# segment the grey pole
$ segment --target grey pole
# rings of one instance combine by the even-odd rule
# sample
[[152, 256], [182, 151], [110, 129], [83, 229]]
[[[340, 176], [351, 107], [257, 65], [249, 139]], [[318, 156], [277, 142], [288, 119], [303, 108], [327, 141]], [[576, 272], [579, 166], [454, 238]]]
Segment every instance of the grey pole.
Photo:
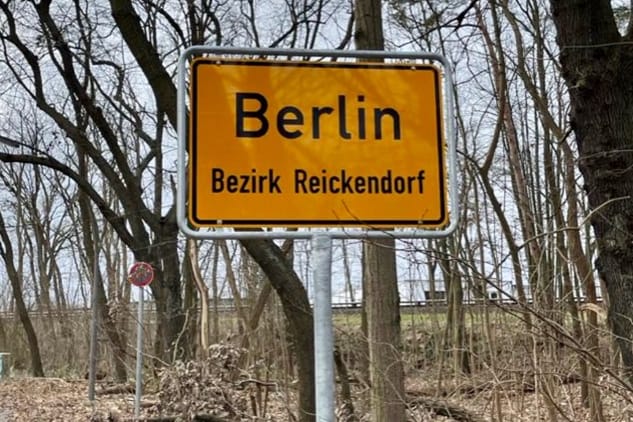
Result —
[[140, 294], [137, 313], [137, 347], [136, 370], [135, 404], [134, 409], [135, 420], [138, 420], [140, 415], [140, 404], [142, 392], [142, 379], [143, 357], [143, 318], [144, 296], [144, 287], [139, 287]]
[[334, 422], [335, 418], [333, 346], [333, 338], [331, 293], [332, 238], [326, 232], [314, 234], [312, 241], [314, 272], [314, 338], [315, 372], [316, 416], [316, 422]]
[[91, 302], [92, 310], [91, 315], [90, 338], [89, 375], [88, 399], [92, 402], [95, 398], [96, 366], [97, 358], [97, 319], [98, 315], [97, 310], [97, 278], [99, 274], [99, 267], [98, 263], [99, 257], [99, 252], [98, 228], [96, 220], [93, 215], [93, 246], [94, 252], [93, 275], [91, 294]]

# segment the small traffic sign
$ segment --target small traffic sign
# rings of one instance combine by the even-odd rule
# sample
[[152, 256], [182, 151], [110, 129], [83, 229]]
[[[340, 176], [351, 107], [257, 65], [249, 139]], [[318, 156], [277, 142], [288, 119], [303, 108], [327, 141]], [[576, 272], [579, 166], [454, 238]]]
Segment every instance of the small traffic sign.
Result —
[[144, 262], [135, 262], [130, 268], [128, 277], [128, 281], [134, 285], [140, 287], [146, 286], [152, 282], [154, 277], [154, 272], [153, 268], [150, 263]]

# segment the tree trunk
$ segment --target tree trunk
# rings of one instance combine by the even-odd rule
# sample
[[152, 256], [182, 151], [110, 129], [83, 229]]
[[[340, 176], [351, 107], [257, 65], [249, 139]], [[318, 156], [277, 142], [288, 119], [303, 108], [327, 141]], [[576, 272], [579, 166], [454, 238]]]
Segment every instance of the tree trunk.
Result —
[[219, 249], [216, 243], [214, 241], [213, 249], [212, 272], [211, 276], [212, 296], [213, 307], [212, 330], [212, 341], [214, 344], [220, 342], [220, 325], [219, 306], [218, 273], [219, 253]]
[[224, 260], [224, 265], [226, 269], [226, 279], [230, 288], [239, 322], [238, 323], [240, 333], [243, 333], [248, 329], [246, 328], [248, 319], [246, 312], [246, 308], [243, 303], [240, 291], [237, 284], [237, 280], [232, 267], [232, 261], [226, 241], [222, 239], [216, 241], [216, 244], [220, 251]]
[[[182, 300], [182, 282], [181, 278], [178, 245], [178, 231], [175, 206], [172, 206], [165, 216], [158, 216], [145, 210], [143, 220], [130, 219], [129, 223], [132, 227], [133, 239], [127, 239], [127, 244], [134, 252], [135, 260], [151, 262], [155, 271], [155, 279], [150, 286], [155, 299], [158, 321], [156, 349], [157, 356], [166, 361], [177, 359], [187, 359], [191, 353], [191, 342], [186, 337], [185, 317]], [[165, 68], [156, 49], [147, 38], [138, 15], [131, 2], [123, 0], [110, 0], [110, 6], [112, 15], [124, 41], [148, 80], [157, 103], [157, 108], [164, 112], [173, 128], [177, 127], [177, 110], [176, 106], [177, 90], [171, 76]], [[138, 203], [139, 199], [132, 196], [140, 193], [140, 185], [137, 180], [131, 180], [126, 183], [130, 197], [119, 197], [124, 204]], [[152, 231], [152, 241], [144, 225], [148, 223]], [[89, 109], [94, 114], [100, 110]], [[126, 173], [127, 178], [132, 177]]]
[[[101, 320], [102, 325], [110, 342], [110, 346], [114, 356], [114, 378], [120, 382], [127, 382], [126, 347], [126, 343], [124, 335], [118, 330], [109, 310], [103, 279], [100, 270], [92, 275], [98, 278], [91, 283], [96, 289], [96, 306]], [[98, 227], [91, 209], [89, 199], [81, 190], [78, 197], [78, 202], [80, 213], [80, 222], [83, 234], [83, 242], [89, 268], [95, 268], [95, 261], [97, 258], [97, 250], [94, 248], [99, 246], [95, 244], [94, 237], [99, 235], [95, 232]], [[87, 178], [88, 172], [85, 156], [82, 151], [78, 151], [80, 174]], [[95, 305], [93, 302], [91, 306]]]
[[[456, 266], [454, 260], [441, 260], [440, 263], [444, 279], [448, 303], [447, 310], [447, 334], [450, 334], [450, 349], [452, 351], [453, 372], [457, 375], [470, 373], [469, 355], [465, 346], [465, 317], [463, 303], [463, 294], [462, 279]], [[449, 245], [448, 240], [442, 240], [437, 243], [443, 257], [457, 256], [454, 245]], [[445, 345], [449, 340], [448, 335], [445, 339]], [[486, 289], [482, 292], [486, 295]]]
[[623, 363], [629, 382], [633, 384], [633, 324], [633, 309], [630, 305], [633, 300], [633, 209], [630, 205], [633, 192], [633, 79], [630, 72], [633, 65], [633, 51], [630, 47], [631, 32], [623, 37], [619, 34], [610, 0], [583, 1], [579, 0], [551, 0], [553, 18], [557, 29], [562, 73], [567, 85], [571, 103], [571, 122], [579, 152], [578, 164], [584, 178], [591, 213], [591, 222], [596, 238], [599, 256], [596, 261], [597, 268], [606, 285], [609, 296], [609, 319], [621, 353]]
[[[270, 282], [267, 278], [264, 278], [261, 289], [258, 293], [250, 312], [244, 334], [243, 334], [240, 346], [243, 350], [248, 350], [250, 346], [250, 342], [260, 322], [260, 320], [273, 288]], [[294, 243], [292, 239], [286, 239], [281, 248], [282, 252], [287, 259], [289, 264], [292, 265], [293, 259], [293, 249]], [[247, 353], [243, 353], [240, 357], [237, 367], [239, 368], [243, 368], [247, 361], [248, 355]]]
[[181, 267], [182, 283], [184, 289], [182, 306], [185, 316], [185, 322], [182, 328], [182, 338], [187, 339], [189, 354], [188, 360], [204, 355], [201, 334], [199, 328], [202, 316], [202, 310], [198, 311], [198, 305], [202, 306], [201, 304], [202, 300], [198, 294], [197, 282], [194, 278], [194, 266], [191, 257], [191, 251], [188, 245], [190, 241], [193, 242], [193, 239], [188, 239], [185, 248]]
[[343, 261], [345, 284], [345, 288], [349, 296], [349, 300], [351, 304], [356, 305], [356, 300], [354, 290], [351, 280], [351, 272], [346, 242], [342, 240], [341, 245], [342, 257]]
[[[389, 238], [364, 243], [363, 299], [367, 321], [367, 333], [369, 353], [369, 371], [371, 387], [371, 398], [372, 420], [377, 422], [388, 421], [405, 421], [404, 372], [401, 356], [401, 337], [399, 299], [397, 279], [395, 248], [395, 239]], [[356, 0], [354, 9], [356, 22], [354, 37], [356, 48], [362, 50], [384, 50], [384, 40], [381, 11], [382, 5], [380, 0]]]
[[401, 344], [399, 298], [397, 286], [395, 242], [392, 238], [364, 242], [365, 253], [364, 284], [366, 300], [368, 328], [369, 352], [369, 367], [371, 386], [371, 408], [372, 420], [377, 422], [388, 421], [406, 421], [405, 414], [404, 387], [404, 372], [401, 357]]
[[[587, 302], [597, 304], [596, 286], [593, 273], [590, 267], [590, 263], [582, 248], [582, 243], [578, 226], [578, 215], [575, 179], [573, 169], [573, 155], [568, 145], [563, 145], [563, 151], [566, 168], [566, 183], [568, 187], [568, 226], [576, 229], [569, 232], [569, 256], [576, 270], [578, 277], [582, 281]], [[600, 421], [604, 420], [600, 390], [595, 384], [598, 377], [597, 370], [593, 367], [588, 368], [586, 393], [583, 397], [583, 401], [590, 406], [593, 420]], [[587, 316], [587, 324], [585, 334], [585, 339], [587, 347], [592, 355], [599, 356], [600, 351], [599, 338], [599, 327], [596, 313], [591, 312]], [[588, 365], [584, 362], [581, 368]]]
[[201, 349], [201, 355], [205, 360], [208, 356], [209, 340], [209, 297], [208, 288], [205, 283], [199, 266], [198, 247], [194, 239], [188, 239], [187, 243], [189, 251], [189, 257], [193, 280], [194, 280], [200, 299], [200, 307], [199, 336]]
[[164, 360], [170, 362], [177, 359], [187, 360], [191, 355], [191, 341], [185, 336], [185, 317], [182, 300], [182, 287], [178, 243], [179, 230], [176, 222], [175, 207], [172, 207], [167, 216], [161, 219], [161, 226], [156, 239], [147, 249], [152, 252], [148, 254], [135, 254], [135, 259], [149, 261], [153, 265], [155, 272], [155, 280], [150, 284], [156, 303], [159, 321], [162, 326], [158, 330], [160, 335], [161, 345], [158, 356], [162, 356]]
[[23, 297], [21, 282], [19, 274], [14, 264], [14, 256], [11, 241], [8, 235], [2, 214], [0, 212], [0, 255], [4, 261], [9, 280], [11, 284], [17, 312], [26, 334], [29, 350], [31, 357], [31, 368], [33, 376], [40, 377], [44, 376], [38, 340], [26, 307]]

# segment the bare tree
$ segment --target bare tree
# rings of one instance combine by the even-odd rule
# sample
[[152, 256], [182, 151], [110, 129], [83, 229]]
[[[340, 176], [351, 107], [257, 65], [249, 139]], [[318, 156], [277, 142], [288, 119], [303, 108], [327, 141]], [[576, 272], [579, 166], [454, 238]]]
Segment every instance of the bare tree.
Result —
[[629, 44], [633, 37], [633, 29], [630, 25], [621, 36], [610, 1], [600, 0], [591, 2], [551, 0], [552, 13], [557, 31], [557, 40], [560, 50], [561, 72], [566, 81], [571, 104], [570, 122], [579, 152], [578, 166], [583, 175], [591, 213], [591, 221], [598, 247], [597, 268], [607, 287], [609, 296], [609, 319], [621, 353], [629, 382], [633, 384], [633, 324], [633, 310], [630, 305], [633, 300], [633, 284], [630, 279], [633, 272], [633, 253], [631, 248], [633, 220], [633, 211], [629, 205], [633, 189], [633, 153], [632, 144], [633, 122], [630, 117], [633, 110], [633, 102], [630, 93], [633, 89], [633, 79], [628, 69], [633, 58]]
[[[399, 299], [397, 279], [395, 247], [395, 238], [366, 241], [363, 247], [364, 260], [363, 279], [363, 299], [367, 321], [367, 335], [369, 354], [369, 372], [371, 384], [371, 398], [372, 420], [376, 421], [397, 420], [405, 420], [404, 383], [404, 371], [401, 358], [401, 337]], [[374, 49], [384, 49], [384, 41], [380, 0], [356, 0], [355, 5], [355, 23], [354, 40], [357, 49], [365, 50]]]
[[24, 298], [21, 277], [15, 265], [15, 258], [11, 240], [9, 236], [1, 211], [0, 214], [0, 254], [5, 264], [11, 285], [18, 315], [26, 333], [31, 359], [31, 369], [34, 376], [43, 378], [44, 374], [40, 352], [39, 344]]

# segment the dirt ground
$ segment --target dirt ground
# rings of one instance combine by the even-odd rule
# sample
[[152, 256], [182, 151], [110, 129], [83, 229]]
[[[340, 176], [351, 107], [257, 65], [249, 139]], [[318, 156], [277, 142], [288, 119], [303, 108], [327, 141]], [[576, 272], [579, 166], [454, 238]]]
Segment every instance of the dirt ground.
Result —
[[[289, 414], [295, 409], [296, 397], [287, 389], [277, 388], [275, 381], [265, 382], [248, 378], [235, 380], [228, 377], [237, 355], [232, 348], [217, 348], [207, 362], [178, 363], [162, 374], [159, 382], [151, 382], [144, 387], [139, 422], [184, 422], [194, 420], [193, 415], [204, 415], [206, 420], [265, 422], [270, 421], [283, 422], [296, 420]], [[554, 396], [546, 395], [544, 391], [538, 393], [527, 384], [492, 383], [490, 379], [472, 377], [451, 381], [445, 380], [439, 390], [438, 381], [430, 378], [428, 372], [409, 373], [407, 384], [408, 422], [481, 422], [492, 420], [507, 422], [561, 421], [590, 422], [596, 420], [580, 402], [580, 384], [576, 382], [560, 383]], [[0, 379], [0, 422], [71, 422], [75, 421], [108, 422], [134, 421], [134, 395], [133, 384], [123, 385], [105, 381], [98, 381], [94, 402], [88, 401], [88, 382], [83, 379], [37, 378], [19, 376]], [[604, 378], [598, 383], [605, 422], [633, 422], [633, 394], [616, 387], [612, 380]], [[365, 388], [355, 383], [352, 392], [358, 422], [369, 422]], [[551, 405], [545, 407], [545, 397], [549, 397]], [[440, 416], [451, 410], [451, 418]], [[548, 407], [555, 410], [553, 415], [547, 412]], [[217, 420], [209, 415], [222, 417]]]
[[[134, 392], [106, 392], [120, 386], [104, 383], [97, 384], [95, 402], [88, 401], [88, 381], [79, 379], [41, 378], [9, 378], [0, 381], [0, 422], [40, 422], [104, 421], [121, 422], [134, 420]], [[526, 396], [518, 402], [508, 397], [513, 403], [506, 403], [503, 420], [511, 422], [546, 421], [550, 420], [542, 407], [533, 402], [533, 398]], [[633, 420], [633, 405], [628, 401], [622, 401], [622, 397], [615, 398], [607, 395], [604, 399], [606, 421], [621, 422]], [[169, 419], [167, 414], [161, 414], [158, 403], [159, 399], [158, 394], [145, 394], [142, 400], [141, 421], [179, 421], [184, 419]], [[480, 415], [487, 415], [476, 419], [480, 421], [490, 420], [490, 398], [485, 395], [452, 401]], [[271, 406], [271, 411], [263, 418], [248, 419], [239, 418], [239, 420], [276, 421], [289, 421], [288, 414], [278, 407]], [[416, 412], [416, 416], [412, 420], [425, 422], [459, 420], [459, 418], [451, 419], [423, 412]], [[576, 411], [568, 408], [566, 413], [577, 422], [592, 421], [585, 409], [579, 410], [582, 406], [576, 407]], [[272, 401], [277, 401], [282, 397], [269, 397]], [[366, 417], [361, 417], [361, 421], [365, 421]]]
[[[103, 394], [104, 384], [97, 385], [95, 402], [88, 401], [88, 383], [84, 380], [67, 380], [56, 378], [9, 378], [0, 381], [0, 422], [27, 421], [54, 421], [65, 422], [69, 421], [132, 420], [134, 415], [134, 394]], [[155, 398], [150, 395], [143, 397], [144, 404], [151, 403]]]
[[[132, 387], [101, 382], [97, 384], [94, 402], [88, 401], [88, 381], [81, 379], [42, 378], [8, 378], [0, 380], [0, 422], [71, 422], [75, 421], [110, 422], [121, 422], [134, 421], [134, 409], [135, 395]], [[151, 392], [142, 396], [139, 421], [158, 421], [165, 422], [190, 420], [183, 418], [176, 419], [174, 412], [169, 409], [161, 411], [160, 399], [158, 394]], [[288, 421], [287, 413], [271, 404], [265, 417], [247, 420], [270, 421]], [[281, 397], [272, 396], [271, 401], [282, 402]], [[243, 418], [217, 419], [224, 421], [244, 420]], [[192, 410], [191, 415], [198, 413]], [[208, 412], [217, 415], [222, 413]]]

